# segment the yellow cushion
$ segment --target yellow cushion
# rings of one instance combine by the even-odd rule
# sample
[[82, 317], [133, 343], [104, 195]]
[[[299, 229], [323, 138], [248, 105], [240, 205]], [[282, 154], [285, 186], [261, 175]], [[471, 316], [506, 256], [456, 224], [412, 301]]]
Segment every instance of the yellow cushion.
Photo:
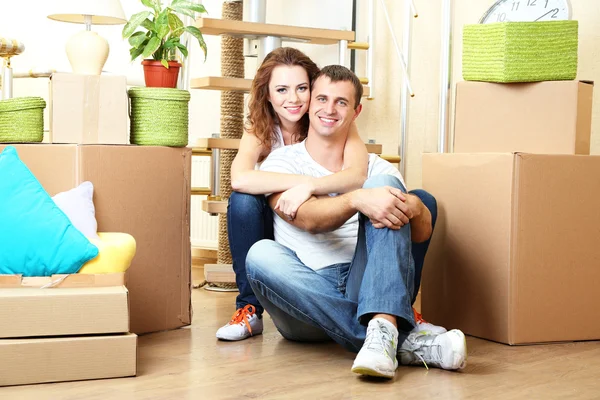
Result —
[[136, 252], [136, 242], [131, 234], [114, 232], [97, 232], [100, 240], [89, 238], [92, 243], [98, 247], [99, 253], [97, 257], [85, 263], [79, 271], [82, 274], [99, 274], [123, 272], [127, 271]]

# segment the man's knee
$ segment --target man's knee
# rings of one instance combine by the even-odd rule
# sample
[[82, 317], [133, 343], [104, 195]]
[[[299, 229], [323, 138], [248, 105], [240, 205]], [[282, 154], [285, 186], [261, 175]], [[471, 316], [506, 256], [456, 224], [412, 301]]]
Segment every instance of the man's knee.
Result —
[[248, 252], [246, 259], [246, 271], [249, 276], [255, 276], [256, 274], [261, 272], [261, 270], [268, 266], [270, 260], [269, 255], [272, 251], [274, 246], [276, 245], [274, 241], [268, 239], [264, 239], [259, 241], [252, 245]]
[[374, 188], [378, 187], [389, 186], [394, 187], [406, 192], [406, 189], [398, 178], [392, 175], [386, 174], [376, 175], [368, 178], [364, 183], [363, 188]]

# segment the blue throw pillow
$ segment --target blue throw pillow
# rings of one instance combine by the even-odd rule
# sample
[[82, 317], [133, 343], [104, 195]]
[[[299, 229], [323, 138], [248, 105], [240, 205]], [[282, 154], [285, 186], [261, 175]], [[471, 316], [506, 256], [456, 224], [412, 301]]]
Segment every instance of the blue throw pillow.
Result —
[[0, 274], [21, 274], [25, 276], [49, 276], [53, 274], [66, 274], [77, 273], [84, 264], [98, 255], [98, 249], [79, 231], [74, 227], [68, 218], [60, 209], [27, 167], [19, 158], [15, 146], [7, 146], [0, 156]]

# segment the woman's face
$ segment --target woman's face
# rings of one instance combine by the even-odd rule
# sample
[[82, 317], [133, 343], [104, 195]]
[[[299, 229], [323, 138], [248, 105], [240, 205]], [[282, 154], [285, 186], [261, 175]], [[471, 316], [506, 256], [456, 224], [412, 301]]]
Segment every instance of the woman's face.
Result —
[[310, 101], [310, 88], [308, 75], [305, 69], [299, 66], [293, 66], [281, 65], [274, 68], [272, 72], [269, 84], [269, 100], [282, 123], [285, 124], [285, 121], [292, 123], [297, 123], [307, 111]]

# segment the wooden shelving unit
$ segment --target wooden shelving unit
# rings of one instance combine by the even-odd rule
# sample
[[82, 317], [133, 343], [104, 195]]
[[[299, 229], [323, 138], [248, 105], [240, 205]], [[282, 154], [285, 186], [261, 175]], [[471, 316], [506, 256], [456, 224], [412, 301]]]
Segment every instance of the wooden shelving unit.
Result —
[[206, 18], [200, 18], [196, 20], [195, 25], [202, 31], [203, 35], [221, 35], [225, 34], [233, 36], [240, 36], [248, 38], [254, 38], [260, 36], [271, 36], [280, 37], [284, 40], [289, 40], [300, 41], [312, 44], [328, 45], [333, 44], [338, 44], [342, 39], [350, 42], [355, 40], [355, 34], [353, 31], [312, 28], [242, 21], [227, 20]]

